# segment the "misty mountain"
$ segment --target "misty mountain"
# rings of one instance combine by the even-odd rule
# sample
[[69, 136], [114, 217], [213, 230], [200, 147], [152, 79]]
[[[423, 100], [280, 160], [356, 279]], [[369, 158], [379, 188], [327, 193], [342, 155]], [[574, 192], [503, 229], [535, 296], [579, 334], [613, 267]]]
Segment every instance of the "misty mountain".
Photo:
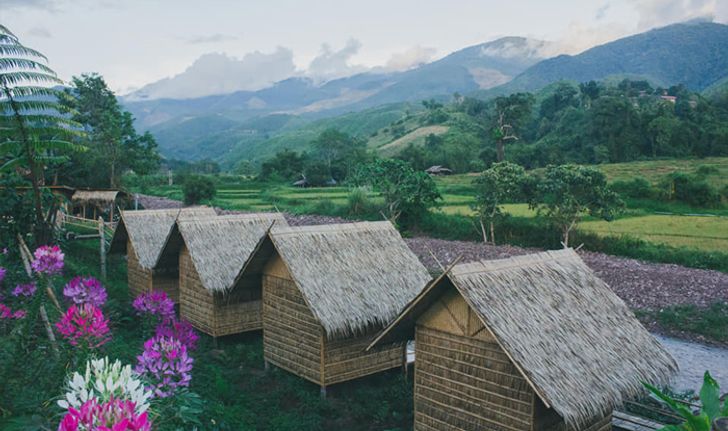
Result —
[[563, 55], [542, 61], [532, 66], [508, 83], [490, 92], [479, 92], [485, 96], [496, 93], [505, 94], [517, 91], [533, 91], [560, 80], [582, 82], [620, 76], [646, 79], [657, 85], [668, 86], [682, 84], [694, 91], [702, 91], [728, 75], [728, 26], [709, 22], [691, 22], [672, 25], [621, 39], [593, 48], [575, 56]]

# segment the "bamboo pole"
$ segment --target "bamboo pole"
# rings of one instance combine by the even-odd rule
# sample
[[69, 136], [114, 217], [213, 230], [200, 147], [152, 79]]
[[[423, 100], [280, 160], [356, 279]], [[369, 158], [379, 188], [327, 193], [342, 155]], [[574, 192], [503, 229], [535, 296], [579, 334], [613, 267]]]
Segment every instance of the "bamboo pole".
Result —
[[106, 280], [107, 276], [106, 259], [105, 240], [104, 223], [103, 219], [100, 215], [98, 219], [99, 242], [100, 269], [102, 278]]

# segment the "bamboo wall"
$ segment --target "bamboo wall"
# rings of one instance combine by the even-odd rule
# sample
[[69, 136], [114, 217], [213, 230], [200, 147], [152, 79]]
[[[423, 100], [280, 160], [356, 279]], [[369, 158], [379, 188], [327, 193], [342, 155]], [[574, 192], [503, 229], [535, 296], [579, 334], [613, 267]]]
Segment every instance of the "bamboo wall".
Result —
[[404, 359], [404, 344], [386, 345], [365, 353], [366, 348], [371, 341], [373, 333], [364, 336], [337, 340], [327, 340], [322, 327], [307, 305], [302, 294], [279, 256], [275, 255], [265, 267], [263, 277], [263, 311], [264, 355], [266, 361], [322, 386], [333, 384], [357, 378], [381, 371], [401, 366]]
[[[205, 288], [193, 263], [187, 247], [182, 246], [179, 256], [179, 294], [180, 314], [181, 318], [188, 321], [197, 329], [214, 337], [229, 335], [254, 330], [262, 329], [260, 290], [260, 278], [255, 277], [242, 280], [229, 295], [214, 294]], [[247, 286], [250, 289], [240, 289]]]
[[127, 272], [129, 293], [132, 298], [134, 298], [140, 294], [149, 292], [152, 288], [152, 271], [142, 268], [139, 263], [137, 256], [131, 241], [127, 241]]
[[[534, 431], [575, 431], [567, 428], [562, 418], [552, 409], [546, 408], [522, 375], [477, 316], [455, 289], [451, 289], [418, 319], [415, 332], [416, 351], [414, 396], [415, 418], [414, 429], [425, 431], [448, 429], [471, 430]], [[606, 431], [611, 428], [611, 416], [597, 419], [582, 431]]]

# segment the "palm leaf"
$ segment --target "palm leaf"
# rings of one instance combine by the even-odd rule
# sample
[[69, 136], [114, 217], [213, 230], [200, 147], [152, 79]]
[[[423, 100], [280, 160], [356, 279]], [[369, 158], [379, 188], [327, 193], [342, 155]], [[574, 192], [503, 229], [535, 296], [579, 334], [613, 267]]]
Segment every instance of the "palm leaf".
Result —
[[0, 83], [9, 86], [16, 86], [24, 82], [57, 84], [62, 84], [62, 81], [55, 76], [40, 72], [24, 71], [13, 72], [0, 74]]
[[55, 72], [51, 69], [43, 64], [33, 60], [23, 58], [7, 57], [0, 57], [0, 70], [9, 69], [23, 69], [40, 70], [51, 75], [55, 75]]
[[718, 384], [712, 377], [707, 370], [704, 375], [704, 379], [702, 387], [699, 394], [703, 410], [711, 420], [712, 420], [720, 416], [721, 404]]

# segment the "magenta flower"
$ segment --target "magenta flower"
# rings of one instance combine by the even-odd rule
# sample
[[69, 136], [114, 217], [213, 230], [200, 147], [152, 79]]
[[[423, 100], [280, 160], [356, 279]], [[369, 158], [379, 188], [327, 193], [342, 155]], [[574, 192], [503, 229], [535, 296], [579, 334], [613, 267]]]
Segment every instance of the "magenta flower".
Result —
[[29, 297], [34, 295], [37, 289], [36, 284], [32, 282], [25, 284], [20, 284], [15, 287], [12, 292], [13, 296], [17, 297], [22, 296]]
[[187, 349], [187, 351], [192, 351], [196, 349], [199, 336], [188, 321], [179, 321], [176, 319], [172, 319], [161, 323], [156, 327], [155, 334], [158, 337], [173, 337], [180, 341]]
[[51, 246], [44, 245], [37, 248], [34, 253], [34, 259], [31, 265], [34, 271], [41, 274], [50, 275], [55, 275], [60, 274], [64, 266], [64, 255], [59, 247], [55, 245]]
[[97, 348], [109, 341], [110, 337], [108, 323], [100, 309], [90, 304], [77, 305], [72, 305], [63, 316], [60, 321], [56, 323], [56, 327], [63, 337], [68, 340], [71, 345], [76, 346], [85, 346], [91, 348]]
[[143, 293], [136, 297], [132, 305], [139, 315], [148, 314], [159, 317], [164, 321], [175, 318], [174, 303], [171, 299], [169, 299], [166, 293], [162, 291], [153, 291], [150, 293]]
[[178, 387], [188, 387], [190, 382], [193, 359], [187, 355], [187, 348], [176, 338], [155, 336], [145, 342], [142, 354], [137, 357], [138, 361], [135, 371], [153, 384], [150, 388], [158, 398], [170, 397]]
[[150, 431], [152, 424], [149, 420], [146, 412], [136, 415], [135, 410], [135, 403], [131, 401], [124, 401], [112, 398], [107, 403], [100, 403], [93, 397], [84, 403], [78, 410], [71, 407], [61, 420], [58, 431]]
[[23, 319], [26, 315], [26, 310], [17, 310], [13, 312], [10, 307], [9, 307], [4, 304], [0, 303], [0, 319]]
[[63, 295], [77, 305], [84, 304], [90, 304], [96, 307], [100, 307], [104, 305], [107, 298], [107, 294], [106, 290], [96, 278], [92, 277], [84, 277], [76, 276], [64, 287]]

